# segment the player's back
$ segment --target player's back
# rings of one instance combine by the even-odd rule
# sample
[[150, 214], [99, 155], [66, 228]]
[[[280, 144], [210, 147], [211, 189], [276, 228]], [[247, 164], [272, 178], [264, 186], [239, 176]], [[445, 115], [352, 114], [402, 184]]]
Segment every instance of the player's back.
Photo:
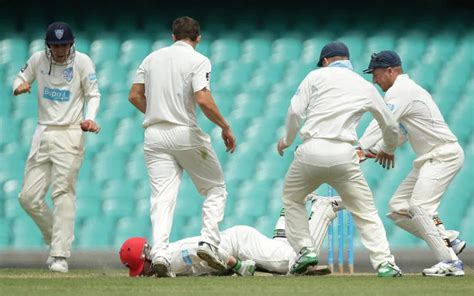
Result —
[[311, 96], [307, 110], [306, 117], [306, 121], [301, 131], [302, 139], [319, 139], [336, 140], [353, 144], [357, 140], [356, 128], [361, 117], [368, 109], [372, 101], [378, 94], [375, 88], [358, 74], [347, 68], [335, 67], [326, 67], [314, 71], [308, 74], [307, 78], [311, 88]]
[[207, 58], [194, 50], [191, 45], [183, 41], [177, 41], [171, 46], [155, 51], [146, 57], [139, 69], [145, 72], [145, 94], [147, 102], [144, 124], [145, 127], [156, 123], [169, 123], [192, 127], [197, 126], [195, 111], [196, 104], [193, 95], [192, 80], [194, 74], [202, 64], [208, 62]]

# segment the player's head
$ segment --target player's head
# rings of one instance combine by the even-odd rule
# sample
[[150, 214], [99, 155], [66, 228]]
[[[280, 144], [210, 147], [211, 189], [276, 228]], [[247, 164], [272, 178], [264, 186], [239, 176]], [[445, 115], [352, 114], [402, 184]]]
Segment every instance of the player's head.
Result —
[[372, 74], [373, 78], [373, 82], [379, 85], [383, 91], [387, 91], [391, 87], [395, 81], [397, 76], [403, 72], [401, 64], [401, 60], [399, 56], [395, 51], [389, 50], [385, 50], [378, 53], [373, 53], [368, 67], [363, 73], [368, 74]]
[[183, 16], [185, 17], [180, 17], [174, 20], [172, 25], [173, 39], [175, 41], [183, 40], [187, 40], [192, 42], [196, 44], [199, 42], [201, 37], [200, 32], [200, 27], [199, 22], [192, 18], [187, 16]]
[[151, 248], [145, 238], [137, 237], [133, 237], [126, 240], [122, 245], [119, 254], [121, 262], [129, 269], [129, 276], [133, 277], [142, 276], [150, 276], [154, 274], [153, 265], [152, 267], [150, 256], [150, 250]]
[[61, 22], [54, 22], [48, 26], [46, 33], [45, 39], [46, 51], [48, 58], [52, 61], [62, 64], [67, 62], [73, 59], [74, 55], [74, 47], [73, 47], [75, 39], [74, 35], [70, 27], [67, 23]]
[[317, 66], [320, 67], [325, 67], [329, 65], [331, 63], [337, 60], [348, 60], [350, 56], [348, 47], [342, 42], [332, 42], [327, 44], [322, 48]]

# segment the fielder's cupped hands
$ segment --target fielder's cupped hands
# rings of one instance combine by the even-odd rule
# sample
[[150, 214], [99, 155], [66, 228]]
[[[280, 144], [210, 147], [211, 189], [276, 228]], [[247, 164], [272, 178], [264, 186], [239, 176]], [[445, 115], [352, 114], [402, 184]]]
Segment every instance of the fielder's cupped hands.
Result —
[[283, 138], [281, 138], [278, 143], [277, 146], [277, 150], [280, 156], [283, 156], [284, 154], [284, 149], [288, 148], [290, 146], [288, 146]]
[[14, 95], [16, 96], [27, 92], [30, 93], [31, 91], [31, 87], [29, 83], [27, 82], [22, 82], [14, 91]]
[[223, 140], [226, 147], [226, 152], [234, 153], [236, 146], [236, 139], [232, 132], [231, 128], [223, 128], [221, 134]]
[[393, 154], [389, 154], [381, 150], [382, 151], [378, 152], [376, 157], [375, 160], [377, 162], [384, 168], [387, 168], [388, 171], [390, 168], [394, 168], [395, 162], [395, 157]]

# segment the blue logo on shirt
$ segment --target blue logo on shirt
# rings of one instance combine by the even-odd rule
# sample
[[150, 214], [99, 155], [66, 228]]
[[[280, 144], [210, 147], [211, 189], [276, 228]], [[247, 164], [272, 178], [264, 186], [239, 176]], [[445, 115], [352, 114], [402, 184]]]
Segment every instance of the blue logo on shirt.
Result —
[[43, 98], [46, 99], [54, 101], [63, 102], [68, 102], [70, 99], [70, 91], [68, 90], [64, 90], [53, 88], [45, 87], [43, 93]]
[[183, 260], [186, 265], [191, 266], [192, 264], [192, 260], [190, 256], [189, 251], [186, 249], [185, 249], [181, 251], [181, 255]]
[[393, 111], [395, 107], [395, 105], [393, 104], [388, 103], [386, 104], [390, 111]]
[[92, 73], [88, 75], [89, 82], [90, 81], [94, 81], [98, 78], [96, 78], [96, 73]]
[[66, 81], [69, 82], [73, 79], [73, 69], [72, 67], [68, 67], [70, 68], [66, 68], [63, 72], [63, 75]]

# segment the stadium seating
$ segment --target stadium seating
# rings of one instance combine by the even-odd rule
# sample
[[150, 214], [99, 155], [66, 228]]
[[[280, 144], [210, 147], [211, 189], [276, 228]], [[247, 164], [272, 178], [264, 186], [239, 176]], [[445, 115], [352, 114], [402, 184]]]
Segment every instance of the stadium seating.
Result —
[[[447, 227], [459, 229], [469, 244], [474, 244], [472, 225], [474, 218], [474, 175], [474, 119], [474, 57], [472, 53], [474, 34], [472, 27], [455, 32], [462, 20], [452, 20], [453, 24], [436, 31], [434, 20], [426, 19], [409, 28], [395, 21], [380, 28], [372, 21], [351, 26], [343, 18], [317, 26], [311, 17], [291, 21], [281, 16], [259, 20], [257, 16], [242, 16], [233, 23], [214, 15], [203, 20], [203, 39], [196, 49], [210, 58], [212, 63], [212, 91], [221, 112], [230, 122], [238, 140], [238, 147], [233, 155], [229, 155], [221, 141], [220, 131], [198, 109], [197, 116], [201, 128], [211, 135], [215, 151], [223, 166], [229, 194], [222, 228], [238, 224], [252, 225], [270, 237], [281, 207], [282, 181], [293, 157], [290, 150], [281, 158], [276, 152], [276, 141], [283, 132], [286, 113], [292, 96], [303, 78], [314, 69], [322, 46], [333, 39], [343, 41], [349, 46], [355, 71], [359, 73], [367, 66], [371, 53], [386, 49], [395, 49], [402, 57], [404, 70], [430, 92], [465, 150], [465, 166], [446, 193], [439, 212]], [[77, 221], [75, 247], [88, 249], [115, 248], [129, 236], [150, 236], [150, 190], [143, 152], [143, 117], [127, 100], [129, 88], [140, 63], [149, 52], [172, 44], [168, 27], [154, 20], [143, 19], [139, 29], [135, 18], [107, 23], [90, 16], [86, 27], [72, 21], [76, 27], [76, 50], [89, 54], [95, 63], [102, 97], [100, 113], [97, 120], [103, 129], [99, 135], [87, 134], [86, 139], [86, 153], [77, 186]], [[33, 52], [44, 50], [43, 32], [30, 27], [11, 35], [17, 28], [2, 24], [0, 31], [0, 205], [0, 249], [16, 248], [31, 249], [44, 247], [40, 233], [18, 204], [17, 196], [20, 190], [24, 166], [37, 119], [37, 87], [34, 83], [32, 93], [17, 97], [11, 96], [11, 84], [16, 74]], [[361, 167], [370, 186], [393, 248], [418, 247], [424, 243], [398, 228], [386, 216], [389, 199], [411, 168], [414, 154], [406, 145], [398, 151], [396, 168], [387, 172], [369, 160]], [[184, 173], [176, 209], [171, 239], [200, 234], [202, 198], [197, 192], [188, 176]], [[373, 117], [365, 114], [357, 130], [360, 136]], [[32, 17], [40, 29], [45, 27], [44, 19]], [[327, 195], [327, 186], [322, 186], [316, 193]], [[371, 75], [363, 75], [370, 82]]]

